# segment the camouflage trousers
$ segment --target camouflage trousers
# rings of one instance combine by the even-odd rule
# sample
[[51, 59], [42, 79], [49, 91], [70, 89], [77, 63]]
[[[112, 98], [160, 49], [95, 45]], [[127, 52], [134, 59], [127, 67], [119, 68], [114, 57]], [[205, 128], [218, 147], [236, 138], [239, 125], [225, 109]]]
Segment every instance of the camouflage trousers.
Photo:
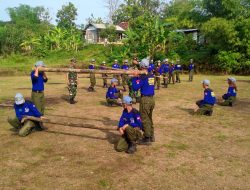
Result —
[[213, 105], [208, 104], [204, 104], [200, 103], [203, 101], [201, 100], [199, 101], [197, 101], [196, 104], [199, 108], [195, 113], [195, 115], [207, 115], [208, 113], [213, 111]]
[[18, 120], [19, 119], [15, 117], [13, 118], [8, 118], [8, 122], [14, 129], [18, 130], [18, 132], [19, 136], [24, 137], [31, 133], [32, 129], [39, 125], [38, 123], [30, 120], [26, 120], [23, 124]]
[[139, 110], [141, 114], [142, 123], [143, 125], [144, 137], [153, 137], [154, 135], [154, 129], [152, 116], [155, 105], [155, 101], [153, 97], [154, 96], [142, 96], [141, 99]]
[[176, 72], [175, 70], [176, 82], [180, 83], [181, 82], [180, 77], [180, 72], [182, 71], [177, 70]]
[[102, 74], [103, 82], [103, 87], [105, 87], [109, 84], [107, 84], [107, 79], [108, 75], [106, 74]]
[[129, 95], [133, 100], [134, 102], [134, 99], [136, 103], [139, 103], [140, 101], [140, 92], [138, 91], [134, 91], [132, 88], [132, 84], [131, 80], [128, 80], [129, 94]]
[[166, 87], [167, 89], [168, 85], [168, 74], [167, 73], [163, 73], [163, 83], [164, 87]]
[[122, 85], [125, 90], [126, 88], [127, 83], [128, 85], [128, 75], [124, 74], [122, 74]]
[[169, 85], [171, 81], [171, 79], [174, 85], [175, 83], [175, 72], [171, 72], [173, 73], [169, 73]]
[[142, 137], [142, 136], [141, 132], [139, 128], [134, 128], [130, 126], [126, 128], [125, 131], [124, 135], [122, 135], [118, 142], [116, 146], [116, 150], [119, 152], [126, 151], [128, 148], [130, 142], [133, 142], [134, 143]]
[[160, 75], [155, 75], [155, 80], [154, 85], [157, 86], [157, 89], [161, 88], [160, 87], [160, 82], [161, 78], [160, 80]]
[[74, 100], [75, 96], [76, 98], [77, 90], [77, 84], [73, 83], [72, 83], [68, 85], [69, 94], [69, 98], [73, 100]]
[[90, 87], [94, 88], [95, 84], [96, 86], [96, 81], [95, 74], [94, 73], [90, 73]]
[[43, 115], [44, 115], [45, 109], [45, 101], [44, 92], [39, 92], [41, 93], [35, 92], [32, 91], [31, 98], [32, 101], [35, 105], [39, 112]]
[[189, 71], [189, 81], [193, 81], [194, 69], [193, 69]]
[[236, 98], [237, 97], [233, 96], [227, 97], [227, 94], [223, 95], [222, 97], [224, 100], [225, 101], [219, 104], [222, 106], [233, 106], [234, 102], [235, 104]]

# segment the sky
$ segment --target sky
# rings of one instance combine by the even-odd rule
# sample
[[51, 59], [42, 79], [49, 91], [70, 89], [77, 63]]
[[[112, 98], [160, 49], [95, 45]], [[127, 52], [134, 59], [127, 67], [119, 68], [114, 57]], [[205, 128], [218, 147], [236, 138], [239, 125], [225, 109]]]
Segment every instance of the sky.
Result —
[[94, 17], [101, 17], [105, 19], [107, 17], [108, 11], [105, 7], [104, 2], [104, 0], [0, 0], [0, 20], [5, 21], [9, 21], [10, 19], [6, 10], [7, 8], [12, 7], [16, 7], [20, 5], [21, 4], [26, 4], [32, 6], [30, 7], [40, 6], [44, 6], [44, 7], [49, 9], [50, 15], [52, 18], [52, 23], [54, 23], [55, 25], [56, 13], [57, 13], [58, 9], [61, 9], [62, 5], [66, 4], [69, 2], [73, 3], [78, 10], [78, 16], [76, 22], [77, 25], [86, 24], [86, 19], [90, 17], [93, 12]]

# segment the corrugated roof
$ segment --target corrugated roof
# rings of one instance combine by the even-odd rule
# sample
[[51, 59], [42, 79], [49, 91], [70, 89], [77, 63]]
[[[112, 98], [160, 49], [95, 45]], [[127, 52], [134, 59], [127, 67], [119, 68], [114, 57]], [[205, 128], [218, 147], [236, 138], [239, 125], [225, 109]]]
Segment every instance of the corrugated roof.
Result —
[[[85, 28], [85, 30], [91, 25], [98, 29], [104, 29], [109, 25], [105, 24], [101, 24], [92, 23], [88, 24]], [[117, 25], [115, 25], [116, 29], [116, 31], [126, 31], [124, 29]]]
[[197, 29], [179, 29], [174, 31], [178, 32], [195, 32], [199, 30]]

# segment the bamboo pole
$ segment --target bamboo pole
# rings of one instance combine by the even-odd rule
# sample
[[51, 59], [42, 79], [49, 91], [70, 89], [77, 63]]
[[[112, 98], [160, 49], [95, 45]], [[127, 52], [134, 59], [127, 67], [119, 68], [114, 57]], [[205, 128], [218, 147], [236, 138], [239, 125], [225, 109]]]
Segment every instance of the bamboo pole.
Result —
[[[94, 77], [97, 79], [112, 79], [114, 77]], [[80, 76], [77, 78], [89, 78], [91, 77], [85, 76]]]
[[38, 71], [51, 72], [70, 72], [83, 73], [87, 73], [104, 74], [126, 74], [130, 75], [139, 74], [147, 74], [147, 71], [135, 70], [106, 70], [84, 69], [78, 69], [62, 68], [47, 68], [43, 67], [38, 69], [40, 70]]

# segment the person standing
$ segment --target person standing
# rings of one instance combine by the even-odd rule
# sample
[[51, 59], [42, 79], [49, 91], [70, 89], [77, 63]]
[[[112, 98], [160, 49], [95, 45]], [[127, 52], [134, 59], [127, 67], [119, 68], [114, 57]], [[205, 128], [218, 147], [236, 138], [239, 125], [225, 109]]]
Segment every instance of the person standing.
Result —
[[166, 89], [168, 85], [168, 76], [169, 68], [168, 59], [164, 59], [166, 60], [163, 60], [163, 63], [161, 67], [163, 79], [163, 85]]
[[193, 81], [194, 70], [195, 64], [193, 63], [193, 59], [190, 59], [189, 70], [189, 80], [190, 82]]
[[[108, 78], [108, 74], [103, 73], [102, 75], [103, 83], [103, 88], [108, 88], [107, 79]], [[106, 63], [107, 62], [103, 61], [100, 67], [100, 70], [106, 70], [107, 68], [106, 67]]]
[[[94, 90], [94, 88], [96, 84], [96, 80], [95, 73], [91, 72], [89, 78], [90, 76], [90, 87], [88, 89], [89, 92], [93, 92]], [[95, 68], [95, 59], [92, 59], [91, 62], [90, 66], [89, 64], [89, 69], [92, 70], [96, 69]]]
[[160, 78], [162, 73], [161, 62], [162, 61], [158, 60], [157, 63], [156, 67], [154, 71], [155, 82], [154, 80], [155, 84], [153, 85], [157, 85], [157, 86], [156, 90], [160, 90]]
[[[143, 127], [143, 137], [139, 142], [139, 144], [144, 145], [149, 145], [153, 142], [155, 141], [154, 131], [153, 120], [152, 116], [155, 105], [154, 94], [154, 76], [150, 73], [146, 74], [143, 74], [138, 77], [134, 77], [132, 82], [132, 86], [134, 90], [140, 90], [141, 94], [141, 98], [139, 110], [141, 114], [142, 121]], [[147, 59], [142, 59], [140, 63], [141, 68], [143, 71], [147, 71], [149, 66], [149, 60]], [[134, 74], [137, 76], [139, 75]]]
[[175, 67], [176, 82], [180, 83], [181, 82], [180, 78], [180, 74], [182, 71], [182, 65], [180, 64], [180, 60], [178, 59], [176, 64]]
[[[121, 69], [119, 65], [118, 60], [115, 60], [112, 66], [112, 67], [114, 70]], [[112, 76], [118, 80], [118, 85], [119, 87], [121, 82], [120, 79], [121, 81], [120, 76], [119, 74], [115, 74]]]
[[173, 84], [175, 84], [175, 66], [173, 61], [171, 61], [171, 65], [169, 69], [169, 85], [172, 79]]
[[[69, 100], [70, 104], [72, 104], [76, 103], [74, 99], [75, 99], [77, 93], [78, 77], [77, 73], [73, 71], [70, 70], [67, 75], [67, 79], [69, 94]], [[75, 69], [76, 67], [76, 59], [74, 58], [72, 58], [71, 61], [69, 68], [71, 69]]]
[[39, 112], [43, 115], [44, 115], [45, 109], [45, 104], [44, 87], [44, 82], [45, 84], [48, 80], [48, 79], [45, 72], [41, 71], [39, 71], [39, 69], [46, 66], [43, 61], [37, 61], [35, 64], [35, 70], [31, 72], [32, 89], [31, 98], [32, 101], [35, 105]]
[[[126, 85], [128, 85], [128, 75], [126, 74], [122, 74], [122, 84], [124, 92], [126, 91]], [[125, 70], [129, 70], [128, 61], [129, 60], [125, 60], [123, 65], [122, 65], [121, 69]]]

